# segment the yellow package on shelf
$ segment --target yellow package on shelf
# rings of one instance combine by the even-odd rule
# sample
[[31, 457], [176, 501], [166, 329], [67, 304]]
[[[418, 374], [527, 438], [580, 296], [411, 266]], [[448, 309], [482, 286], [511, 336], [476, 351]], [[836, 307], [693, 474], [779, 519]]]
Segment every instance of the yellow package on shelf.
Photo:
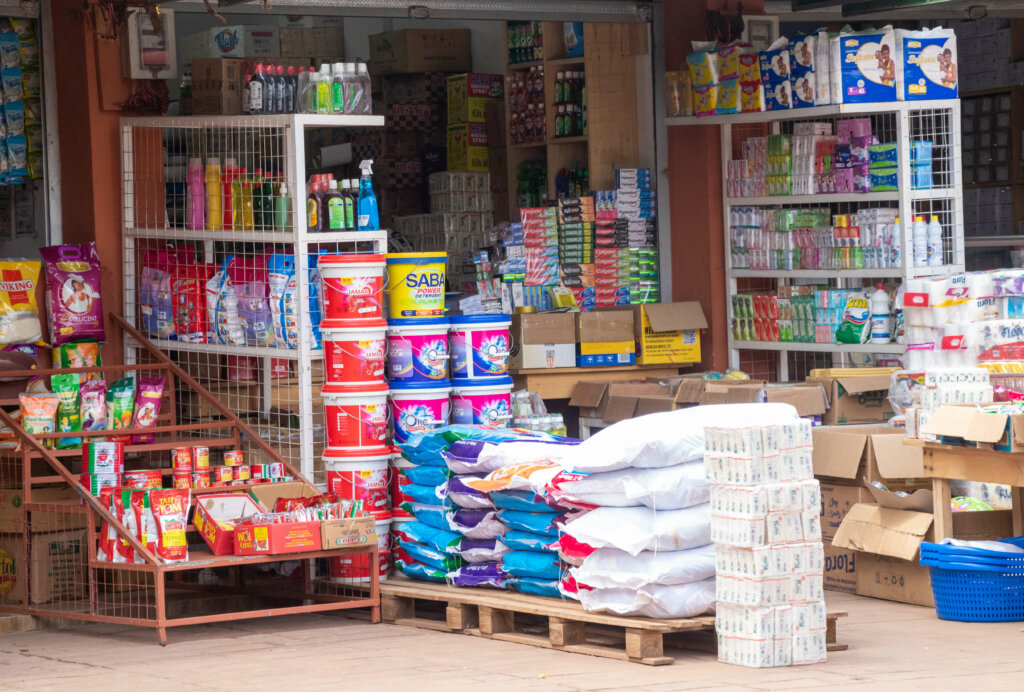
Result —
[[899, 370], [899, 368], [893, 367], [877, 367], [873, 368], [831, 368], [815, 369], [810, 371], [809, 377], [816, 378], [825, 378], [856, 377], [861, 376], [866, 377], [890, 374]]

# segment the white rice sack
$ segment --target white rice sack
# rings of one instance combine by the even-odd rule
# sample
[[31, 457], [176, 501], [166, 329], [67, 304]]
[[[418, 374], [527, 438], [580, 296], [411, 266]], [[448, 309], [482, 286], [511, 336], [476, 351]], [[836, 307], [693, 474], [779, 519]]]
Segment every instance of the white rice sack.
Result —
[[579, 471], [604, 472], [630, 468], [660, 468], [702, 459], [704, 454], [704, 427], [727, 426], [741, 420], [746, 426], [783, 422], [798, 418], [795, 407], [787, 404], [765, 403], [760, 404], [731, 404], [694, 407], [648, 415], [622, 421], [605, 428], [572, 449], [564, 460], [567, 467]]
[[577, 582], [595, 588], [620, 589], [639, 589], [649, 584], [674, 585], [698, 582], [715, 576], [715, 545], [709, 545], [688, 550], [661, 552], [644, 551], [635, 556], [614, 548], [604, 548], [597, 550], [584, 560], [581, 566], [569, 568]]
[[705, 503], [710, 500], [710, 486], [707, 482], [703, 459], [658, 469], [644, 469], [630, 468], [601, 473], [565, 472], [555, 477], [549, 485], [549, 491], [554, 497], [589, 505], [611, 507], [625, 507], [646, 506], [655, 509], [680, 509]]
[[694, 617], [712, 612], [715, 601], [715, 577], [701, 581], [682, 585], [649, 585], [635, 591], [628, 589], [579, 589], [578, 598], [586, 611], [608, 611], [622, 615], [641, 616], [661, 619]]
[[564, 533], [595, 548], [613, 547], [637, 556], [641, 551], [676, 551], [700, 547], [711, 543], [711, 518], [710, 503], [677, 510], [654, 511], [645, 507], [599, 507], [567, 523], [563, 529]]

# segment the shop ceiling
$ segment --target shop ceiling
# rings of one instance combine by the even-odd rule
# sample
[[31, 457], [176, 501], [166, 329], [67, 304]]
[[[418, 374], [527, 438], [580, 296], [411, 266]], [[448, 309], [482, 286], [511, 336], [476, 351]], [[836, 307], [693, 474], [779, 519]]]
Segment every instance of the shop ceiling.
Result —
[[967, 19], [971, 18], [978, 19], [988, 16], [1009, 17], [1024, 17], [1024, 0], [990, 0], [986, 2], [975, 0], [859, 0], [852, 2], [837, 0], [766, 0], [765, 13], [778, 16], [781, 21], [832, 21], [846, 19], [866, 20], [877, 19], [937, 19], [948, 18]]
[[[564, 2], [553, 2], [549, 0], [420, 0], [413, 2], [406, 0], [284, 0], [280, 3], [268, 0], [270, 12], [277, 14], [306, 14], [431, 19], [555, 20], [563, 20], [569, 17], [579, 21], [634, 22], [650, 22], [652, 17], [652, 1], [602, 0], [571, 0]], [[234, 11], [250, 13], [263, 6], [264, 0], [211, 0], [211, 4], [220, 12], [228, 14]], [[148, 5], [172, 5], [176, 10], [207, 11], [202, 0], [146, 0]]]

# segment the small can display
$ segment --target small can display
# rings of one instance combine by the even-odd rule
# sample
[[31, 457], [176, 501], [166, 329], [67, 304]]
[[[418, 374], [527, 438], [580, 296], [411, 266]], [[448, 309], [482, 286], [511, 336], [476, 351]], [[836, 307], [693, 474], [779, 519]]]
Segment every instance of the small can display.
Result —
[[192, 488], [206, 488], [210, 487], [210, 473], [207, 471], [196, 471], [191, 474], [192, 484]]
[[193, 468], [192, 448], [184, 447], [179, 447], [171, 449], [172, 461], [172, 469], [177, 473], [191, 472]]
[[243, 464], [244, 456], [242, 450], [229, 450], [224, 452], [224, 465], [229, 466], [238, 466]]
[[212, 468], [212, 480], [219, 483], [228, 482], [234, 480], [234, 476], [233, 467], [220, 466]]
[[204, 469], [208, 469], [210, 465], [210, 452], [208, 447], [192, 447], [192, 453], [193, 469], [197, 470]]
[[173, 488], [178, 489], [187, 489], [191, 488], [192, 474], [191, 472], [187, 473], [177, 473], [173, 474]]
[[234, 471], [233, 474], [233, 480], [248, 480], [251, 478], [250, 467], [247, 465], [241, 465], [232, 467]]

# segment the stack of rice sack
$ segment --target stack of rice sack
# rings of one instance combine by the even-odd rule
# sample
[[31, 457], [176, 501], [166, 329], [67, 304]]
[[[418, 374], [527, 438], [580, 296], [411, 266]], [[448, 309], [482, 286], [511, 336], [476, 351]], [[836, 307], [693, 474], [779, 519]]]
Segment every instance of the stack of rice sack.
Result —
[[566, 508], [556, 503], [547, 490], [549, 482], [563, 470], [562, 460], [575, 449], [576, 440], [559, 438], [551, 441], [523, 441], [516, 443], [486, 444], [479, 457], [486, 465], [496, 467], [484, 479], [468, 481], [472, 488], [487, 492], [498, 512], [498, 517], [507, 529], [502, 538], [507, 549], [500, 566], [507, 587], [528, 594], [555, 597], [563, 596], [560, 584], [568, 567], [560, 558], [556, 548], [562, 526], [567, 520]]
[[704, 466], [704, 426], [740, 419], [753, 421], [795, 418], [795, 408], [780, 404], [743, 404], [701, 407], [649, 415], [617, 423], [581, 443], [563, 463], [570, 469], [557, 475], [548, 483], [550, 499], [562, 506], [589, 510], [567, 521], [557, 545], [562, 558], [571, 566], [561, 585], [564, 594], [576, 596], [587, 610], [660, 618], [692, 617], [711, 611], [715, 601], [715, 554], [711, 539], [710, 491]]
[[508, 529], [499, 517], [499, 512], [487, 494], [470, 486], [469, 481], [482, 479], [487, 472], [505, 464], [504, 459], [494, 452], [503, 447], [513, 448], [518, 441], [555, 439], [548, 434], [476, 426], [456, 425], [414, 435], [399, 447], [410, 465], [397, 471], [404, 476], [401, 491], [406, 500], [401, 507], [414, 518], [395, 526], [396, 566], [406, 577], [470, 586], [502, 586], [505, 579], [499, 561], [509, 551], [501, 539]]

